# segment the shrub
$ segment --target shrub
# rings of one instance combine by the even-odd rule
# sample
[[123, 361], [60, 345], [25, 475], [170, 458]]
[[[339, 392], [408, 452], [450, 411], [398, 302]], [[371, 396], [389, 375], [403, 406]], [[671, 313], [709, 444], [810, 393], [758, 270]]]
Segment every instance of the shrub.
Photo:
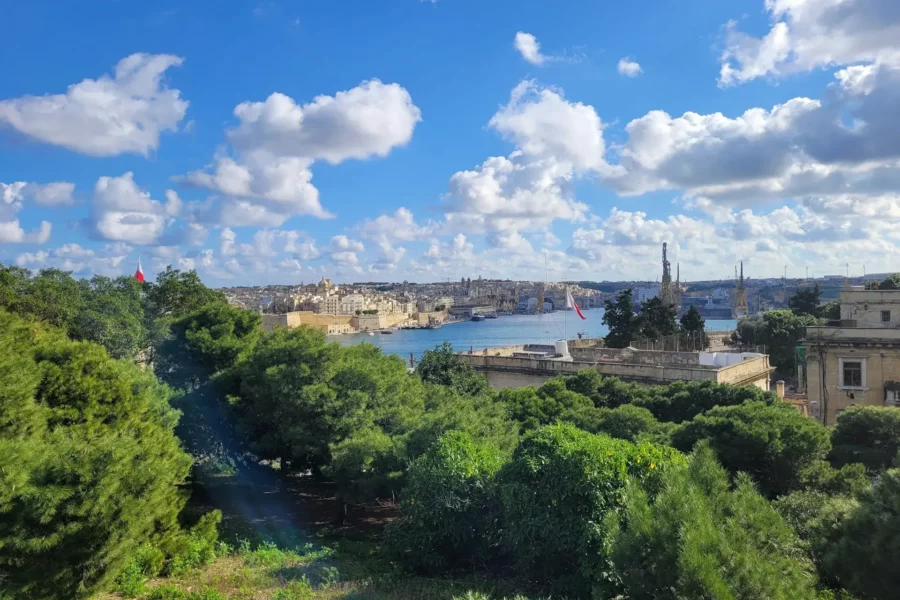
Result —
[[314, 590], [305, 577], [301, 579], [289, 582], [285, 587], [279, 589], [271, 596], [271, 600], [311, 600], [314, 596]]
[[145, 600], [228, 600], [216, 590], [210, 589], [194, 592], [187, 592], [170, 585], [164, 585], [153, 589]]
[[762, 493], [769, 497], [776, 497], [801, 487], [803, 473], [818, 460], [822, 460], [831, 448], [828, 429], [785, 404], [767, 404], [763, 402], [749, 402], [742, 405], [717, 407], [681, 426], [673, 435], [673, 445], [686, 452], [691, 450], [698, 441], [707, 439], [722, 464], [732, 475], [742, 472], [748, 473], [758, 485]]
[[565, 592], [583, 594], [595, 583], [613, 579], [608, 553], [609, 541], [603, 524], [608, 515], [620, 508], [626, 483], [632, 479], [654, 492], [659, 488], [660, 475], [674, 464], [683, 464], [684, 458], [675, 450], [647, 443], [635, 444], [601, 435], [594, 435], [569, 425], [546, 426], [528, 435], [519, 446], [512, 461], [500, 473], [504, 544], [524, 575], [555, 584]]
[[862, 463], [871, 472], [881, 472], [890, 467], [900, 451], [900, 409], [888, 407], [860, 406], [851, 408], [842, 413], [832, 433], [832, 460], [838, 466], [854, 463]]
[[170, 553], [171, 559], [165, 568], [168, 575], [179, 575], [210, 563], [217, 555], [218, 543], [218, 532], [217, 527], [223, 517], [220, 511], [215, 510], [203, 515], [198, 522], [190, 529], [189, 533], [179, 536], [168, 545], [167, 549]]
[[146, 581], [150, 578], [157, 576], [162, 572], [165, 561], [165, 555], [160, 549], [150, 543], [146, 543], [137, 549], [134, 556], [119, 576], [118, 581], [118, 587], [120, 592], [127, 597], [133, 597], [144, 592], [146, 588]]
[[884, 600], [896, 598], [900, 583], [900, 571], [895, 564], [900, 543], [900, 469], [892, 469], [885, 472], [872, 490], [861, 499], [859, 508], [843, 521], [835, 543], [828, 548], [823, 561], [827, 572], [831, 574], [850, 591], [863, 597]]
[[386, 537], [389, 550], [406, 568], [429, 572], [487, 563], [496, 555], [498, 506], [494, 477], [501, 465], [500, 453], [495, 450], [475, 444], [469, 436], [461, 432], [448, 432], [424, 455], [410, 467], [408, 482], [401, 499], [401, 517], [388, 526]]
[[662, 491], [654, 497], [636, 485], [629, 485], [622, 514], [614, 530], [612, 561], [626, 596], [633, 600], [654, 600], [688, 598], [765, 598], [769, 600], [814, 599], [814, 575], [804, 562], [794, 533], [767, 501], [757, 493], [751, 481], [744, 475], [738, 477], [734, 491], [730, 489], [728, 475], [717, 463], [713, 454], [705, 444], [691, 456], [689, 467], [672, 469], [665, 474]]

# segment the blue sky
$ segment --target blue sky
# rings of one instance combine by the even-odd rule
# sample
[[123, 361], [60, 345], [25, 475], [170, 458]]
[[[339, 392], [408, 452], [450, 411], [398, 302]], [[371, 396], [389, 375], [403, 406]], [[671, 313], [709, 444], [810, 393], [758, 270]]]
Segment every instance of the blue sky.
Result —
[[544, 278], [545, 258], [551, 278], [609, 279], [658, 278], [660, 243], [667, 241], [685, 279], [727, 276], [741, 259], [753, 276], [816, 274], [891, 270], [896, 249], [900, 147], [900, 9], [893, 0], [645, 1], [635, 3], [437, 0], [301, 2], [102, 2], [56, 5], [0, 1], [6, 25], [0, 70], [0, 261], [32, 268], [60, 267], [81, 275], [131, 273], [139, 255], [149, 277], [167, 264], [196, 270], [213, 285], [301, 282], [325, 276], [344, 281], [477, 277]]

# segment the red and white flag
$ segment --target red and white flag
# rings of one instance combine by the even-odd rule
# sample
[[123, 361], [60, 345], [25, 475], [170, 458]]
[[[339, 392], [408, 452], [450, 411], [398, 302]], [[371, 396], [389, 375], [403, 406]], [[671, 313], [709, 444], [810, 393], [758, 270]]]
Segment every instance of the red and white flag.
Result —
[[582, 320], [586, 320], [586, 317], [578, 306], [570, 292], [571, 291], [566, 290], [566, 308], [573, 308], [577, 314]]
[[138, 281], [139, 282], [144, 282], [145, 279], [140, 260], [140, 258], [138, 258], [138, 264], [137, 269], [134, 275], [134, 279]]

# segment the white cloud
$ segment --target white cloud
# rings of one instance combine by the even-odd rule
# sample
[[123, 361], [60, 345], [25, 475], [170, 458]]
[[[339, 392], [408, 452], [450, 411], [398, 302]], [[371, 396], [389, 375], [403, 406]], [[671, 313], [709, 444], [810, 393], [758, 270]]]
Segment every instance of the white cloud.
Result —
[[541, 53], [540, 44], [534, 35], [520, 31], [515, 34], [514, 45], [516, 49], [526, 61], [534, 65], [541, 65], [548, 61], [550, 58]]
[[174, 208], [171, 199], [165, 206], [150, 197], [149, 193], [139, 188], [135, 182], [132, 171], [117, 177], [100, 177], [95, 185], [91, 219], [92, 226], [97, 234], [104, 239], [140, 245], [154, 244], [165, 230], [167, 214]]
[[721, 56], [720, 84], [725, 86], [738, 84], [761, 77], [776, 77], [827, 66], [879, 61], [896, 61], [900, 55], [900, 5], [894, 0], [765, 0], [765, 7], [770, 16], [771, 26], [767, 34], [759, 39], [739, 31], [735, 22], [726, 25], [725, 48]]
[[28, 232], [22, 228], [18, 219], [8, 221], [0, 221], [0, 242], [7, 243], [36, 243], [41, 244], [45, 243], [49, 240], [52, 229], [52, 224], [46, 221], [42, 221], [38, 229]]
[[642, 67], [638, 62], [634, 61], [627, 57], [623, 57], [618, 62], [617, 69], [619, 74], [631, 78], [636, 77], [642, 73]]
[[309, 215], [324, 219], [333, 216], [320, 204], [319, 193], [312, 183], [311, 165], [319, 159], [336, 165], [346, 160], [386, 156], [393, 148], [406, 145], [422, 116], [406, 89], [398, 85], [372, 80], [331, 96], [318, 96], [310, 103], [301, 106], [285, 94], [273, 93], [263, 102], [243, 102], [233, 111], [240, 123], [226, 134], [236, 157], [220, 154], [207, 169], [190, 173], [177, 179], [185, 184], [217, 191], [227, 196], [217, 208], [195, 207], [191, 211], [202, 212], [205, 219], [231, 226], [254, 225], [279, 226], [293, 215]]
[[574, 182], [578, 176], [601, 173], [614, 174], [618, 169], [606, 163], [602, 121], [591, 106], [567, 101], [558, 90], [539, 88], [533, 81], [523, 81], [512, 91], [509, 103], [495, 114], [489, 125], [518, 147], [507, 157], [491, 157], [473, 170], [457, 172], [451, 177], [445, 199], [446, 230], [474, 233], [545, 230], [556, 219], [578, 222], [586, 218], [588, 207], [574, 198]]
[[900, 179], [900, 131], [892, 108], [900, 103], [900, 69], [884, 63], [840, 69], [821, 99], [794, 98], [769, 110], [754, 108], [733, 119], [720, 113], [703, 115], [690, 112], [675, 118], [662, 111], [652, 111], [625, 126], [629, 137], [618, 150], [621, 172], [605, 181], [623, 194], [639, 194], [658, 189], [683, 189], [690, 195], [735, 205], [789, 198], [855, 193], [868, 195], [894, 190]]
[[69, 243], [54, 249], [20, 254], [15, 261], [18, 266], [34, 269], [55, 268], [80, 274], [97, 274], [111, 276], [125, 275], [122, 271], [122, 263], [131, 251], [129, 246], [122, 244], [109, 244], [96, 250], [83, 247], [76, 243]]
[[145, 155], [158, 148], [160, 132], [174, 131], [186, 113], [189, 103], [181, 98], [178, 89], [168, 89], [162, 81], [163, 74], [171, 67], [181, 65], [182, 59], [176, 56], [143, 54], [131, 55], [119, 61], [112, 77], [104, 75], [95, 80], [87, 79], [69, 86], [65, 94], [23, 97], [0, 101], [0, 125], [6, 125], [27, 136], [42, 142], [64, 147], [79, 153], [95, 156], [111, 156], [128, 153]]
[[56, 182], [45, 184], [31, 183], [19, 181], [10, 184], [0, 183], [0, 220], [10, 219], [22, 208], [25, 201], [32, 201], [43, 206], [57, 206], [75, 203], [73, 196], [75, 184], [66, 182]]

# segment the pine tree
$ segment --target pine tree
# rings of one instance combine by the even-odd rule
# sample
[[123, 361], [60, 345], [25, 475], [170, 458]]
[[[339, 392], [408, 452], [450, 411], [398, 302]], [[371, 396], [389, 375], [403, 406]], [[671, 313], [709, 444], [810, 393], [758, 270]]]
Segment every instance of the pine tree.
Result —
[[86, 342], [73, 342], [0, 311], [0, 403], [4, 418], [0, 419], [0, 583], [12, 599], [86, 598], [110, 584], [138, 546], [152, 539], [163, 541], [177, 530], [177, 518], [185, 499], [178, 486], [186, 476], [191, 463], [172, 431], [179, 414], [169, 406], [167, 389], [132, 363], [112, 360], [102, 347]]
[[609, 334], [604, 338], [607, 346], [614, 348], [626, 348], [636, 336], [636, 321], [634, 311], [632, 289], [627, 289], [619, 292], [615, 302], [605, 300], [605, 310], [602, 322], [609, 327]]

